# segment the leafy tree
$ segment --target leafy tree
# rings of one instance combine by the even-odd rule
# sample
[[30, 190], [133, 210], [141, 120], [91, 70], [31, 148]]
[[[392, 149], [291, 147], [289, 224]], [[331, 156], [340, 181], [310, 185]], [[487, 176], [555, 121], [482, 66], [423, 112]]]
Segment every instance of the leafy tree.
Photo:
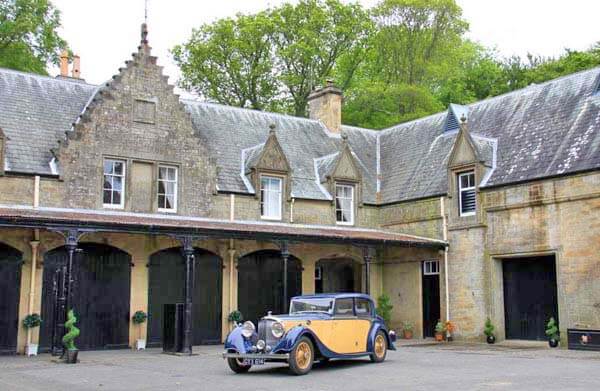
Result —
[[60, 25], [60, 13], [48, 0], [1, 0], [0, 5], [0, 67], [4, 67], [33, 73], [47, 74], [46, 67], [48, 63], [58, 64], [60, 52], [67, 48], [67, 44], [59, 35], [57, 30]]

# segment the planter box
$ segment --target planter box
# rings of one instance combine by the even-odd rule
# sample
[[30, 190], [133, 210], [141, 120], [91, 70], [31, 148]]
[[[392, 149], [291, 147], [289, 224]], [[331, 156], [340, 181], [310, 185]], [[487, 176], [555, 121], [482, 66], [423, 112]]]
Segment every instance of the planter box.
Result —
[[581, 350], [600, 351], [600, 330], [582, 329], [567, 329], [568, 337], [568, 349], [577, 350]]
[[146, 348], [146, 340], [144, 339], [137, 339], [136, 344], [136, 349], [139, 350], [145, 350]]
[[30, 344], [26, 346], [26, 350], [25, 352], [27, 356], [37, 356], [38, 352], [38, 344]]

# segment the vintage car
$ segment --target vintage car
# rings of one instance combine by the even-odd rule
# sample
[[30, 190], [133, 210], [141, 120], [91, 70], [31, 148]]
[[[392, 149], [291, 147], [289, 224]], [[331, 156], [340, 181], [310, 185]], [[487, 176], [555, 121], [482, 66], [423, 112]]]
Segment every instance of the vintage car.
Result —
[[375, 363], [385, 361], [387, 350], [394, 350], [395, 333], [387, 329], [382, 318], [376, 315], [373, 301], [368, 295], [355, 293], [344, 294], [325, 294], [298, 296], [291, 299], [289, 315], [274, 315], [270, 313], [258, 321], [258, 330], [251, 320], [239, 325], [227, 336], [223, 357], [234, 372], [239, 373], [247, 372], [253, 365], [262, 365], [267, 362], [286, 362], [293, 374], [302, 375], [310, 371], [314, 362], [338, 358], [346, 359], [367, 356]]

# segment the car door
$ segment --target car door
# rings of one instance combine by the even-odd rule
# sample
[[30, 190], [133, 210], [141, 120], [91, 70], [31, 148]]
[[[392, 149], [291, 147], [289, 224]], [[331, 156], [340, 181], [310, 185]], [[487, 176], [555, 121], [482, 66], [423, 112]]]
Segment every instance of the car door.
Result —
[[368, 340], [372, 322], [374, 315], [374, 309], [372, 301], [364, 298], [354, 298], [355, 308], [355, 313], [357, 317], [357, 336], [359, 344], [358, 346], [362, 346], [362, 351], [366, 351], [367, 349]]
[[366, 351], [366, 336], [370, 327], [370, 319], [360, 318], [356, 316], [354, 308], [354, 298], [340, 298], [335, 301], [334, 314], [332, 322], [332, 331], [330, 349], [335, 352], [341, 354], [349, 354], [358, 353]]

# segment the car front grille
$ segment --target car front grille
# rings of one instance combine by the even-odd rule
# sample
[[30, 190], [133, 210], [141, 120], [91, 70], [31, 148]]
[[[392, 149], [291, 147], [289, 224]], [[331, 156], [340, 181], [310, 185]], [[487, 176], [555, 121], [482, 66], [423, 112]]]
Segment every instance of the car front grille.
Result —
[[271, 330], [272, 324], [276, 322], [271, 319], [260, 319], [258, 326], [258, 339], [263, 339], [266, 343], [266, 345], [271, 346], [271, 349], [275, 347], [279, 340], [275, 338], [272, 334]]

